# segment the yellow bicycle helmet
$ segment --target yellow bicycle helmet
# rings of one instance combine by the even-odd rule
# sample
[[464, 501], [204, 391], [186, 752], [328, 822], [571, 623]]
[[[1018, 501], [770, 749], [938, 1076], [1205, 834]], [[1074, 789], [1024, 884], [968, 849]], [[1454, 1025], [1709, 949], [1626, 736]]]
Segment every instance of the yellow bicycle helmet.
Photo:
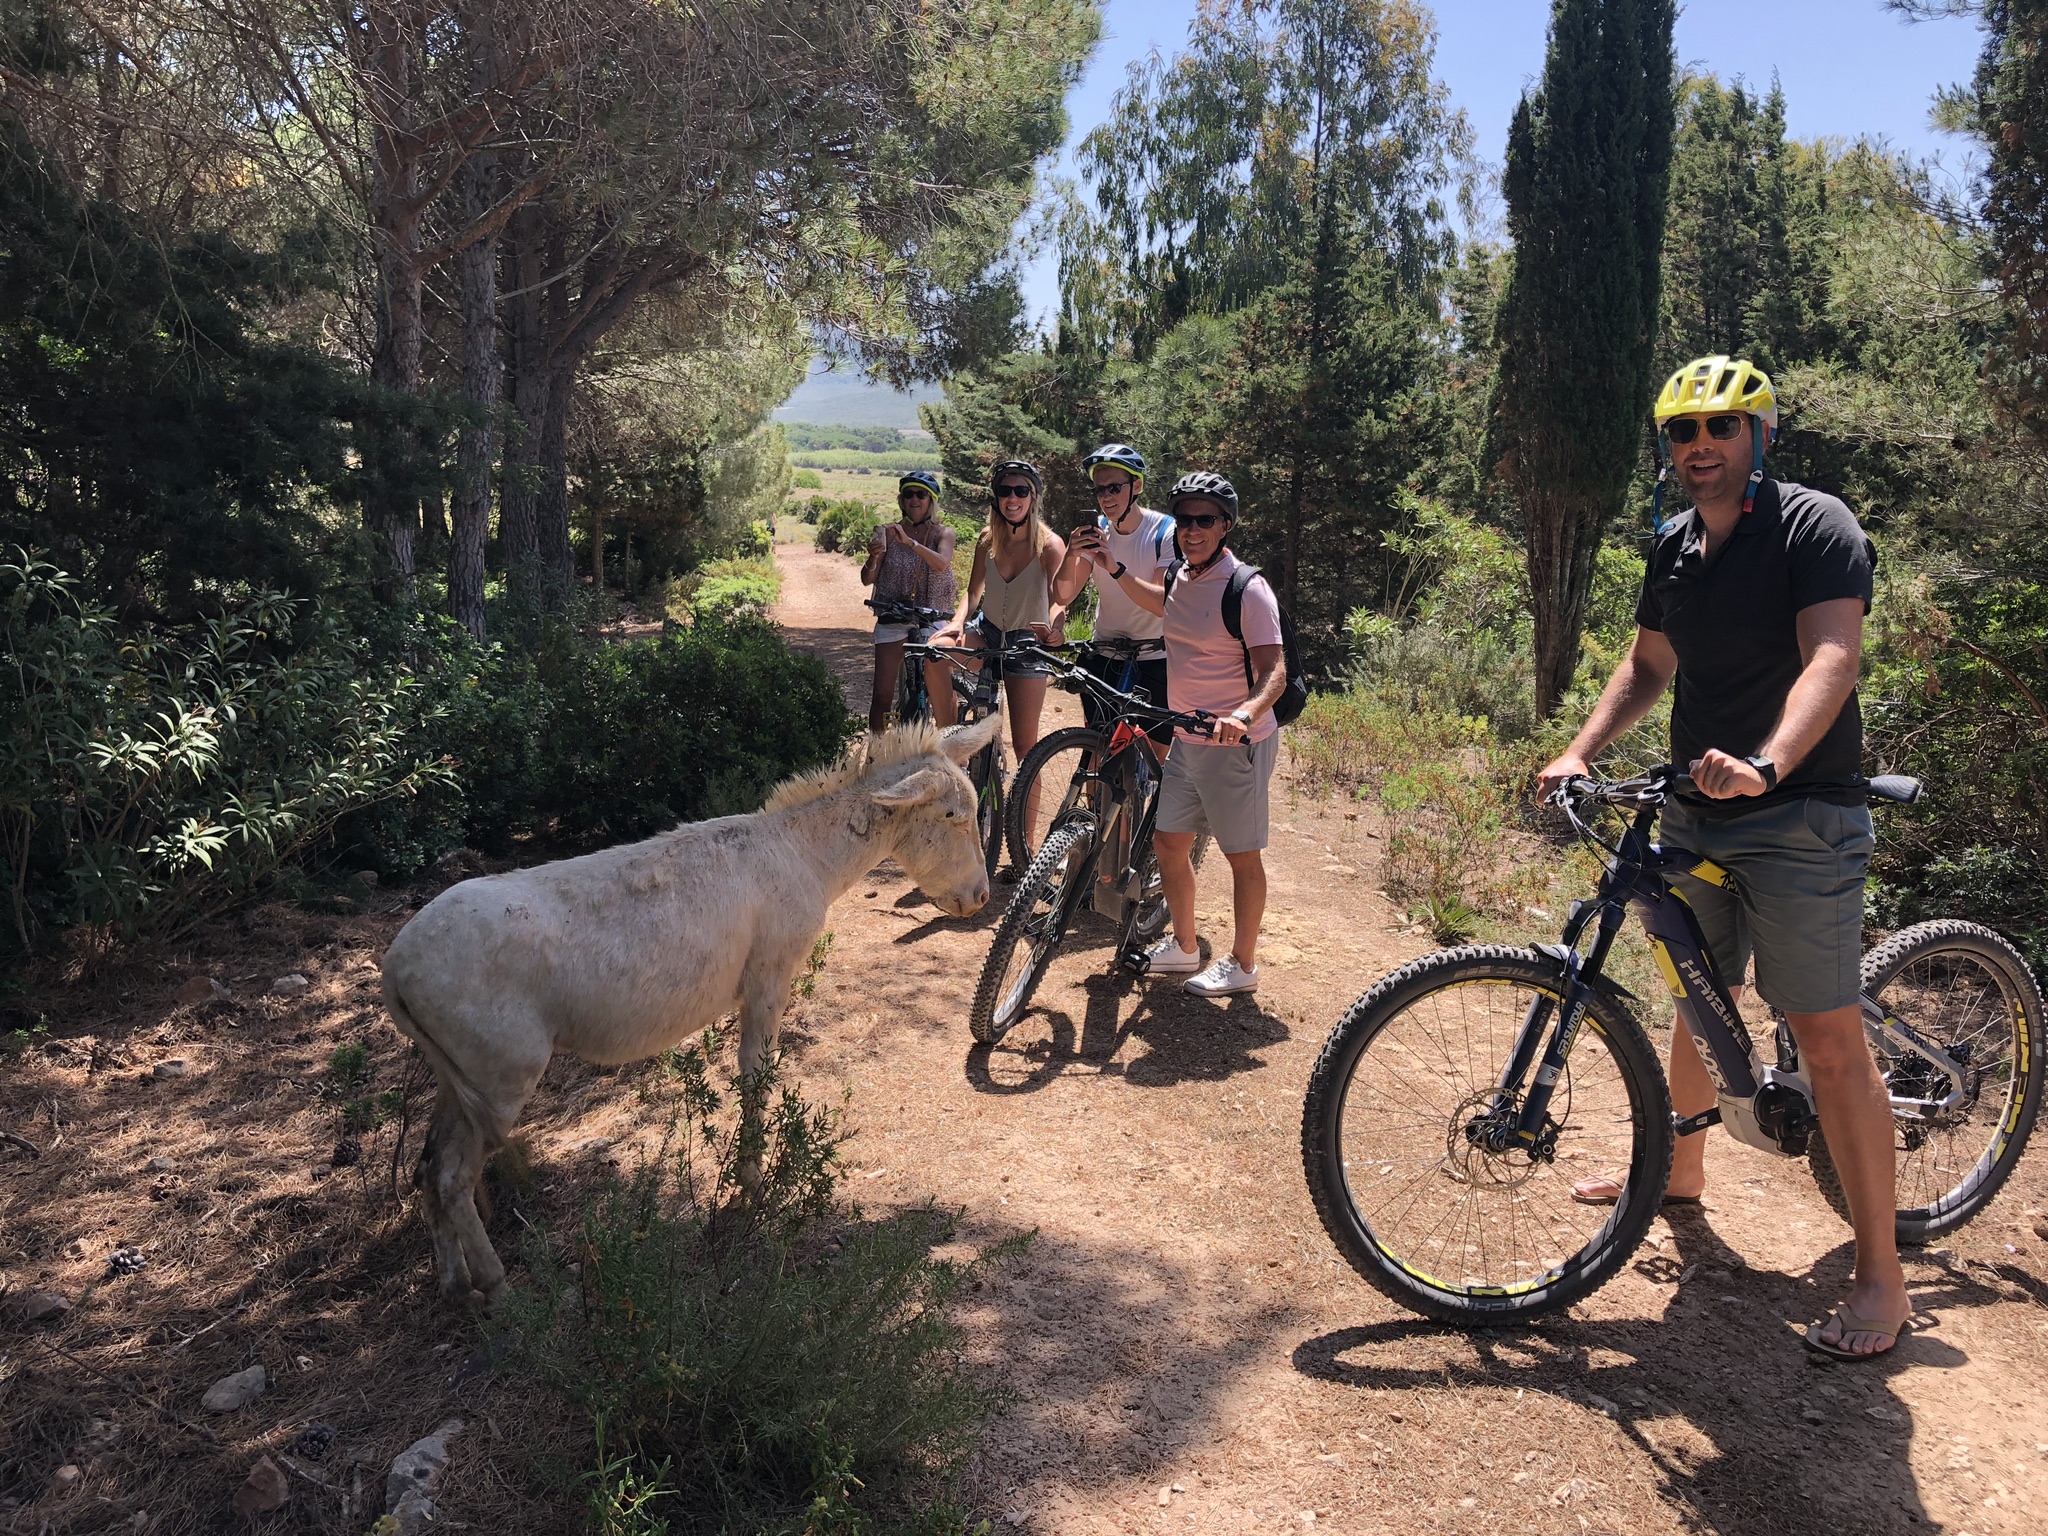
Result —
[[1669, 377], [1655, 406], [1655, 419], [1660, 427], [1674, 417], [1685, 414], [1736, 412], [1756, 415], [1775, 430], [1780, 416], [1771, 379], [1749, 361], [1715, 354], [1690, 362]]
[[[1748, 360], [1715, 355], [1691, 361], [1669, 377], [1656, 403], [1653, 414], [1659, 430], [1657, 447], [1658, 473], [1653, 495], [1653, 531], [1661, 531], [1663, 494], [1672, 464], [1662, 428], [1672, 419], [1683, 415], [1733, 413], [1750, 414], [1774, 433], [1780, 420], [1774, 389], [1769, 377]], [[1743, 514], [1750, 512], [1763, 479], [1764, 431], [1753, 433], [1753, 464], [1744, 495]]]

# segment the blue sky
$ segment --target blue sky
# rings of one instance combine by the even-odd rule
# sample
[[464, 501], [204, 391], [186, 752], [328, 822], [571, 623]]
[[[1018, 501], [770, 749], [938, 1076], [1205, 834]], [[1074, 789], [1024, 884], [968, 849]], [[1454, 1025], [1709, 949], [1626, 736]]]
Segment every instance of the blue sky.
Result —
[[[1680, 63], [1764, 87], [1776, 73], [1786, 91], [1790, 132], [1796, 137], [1879, 135], [1908, 151], [1959, 166], [1968, 148], [1928, 124], [1929, 99], [1938, 86], [1966, 80], [1974, 69], [1981, 33], [1966, 19], [1908, 25], [1876, 0], [1780, 0], [1774, 5], [1693, 3], [1682, 8], [1675, 38]], [[1473, 125], [1479, 155], [1495, 165], [1502, 159], [1508, 122], [1521, 92], [1540, 73], [1550, 7], [1545, 0], [1435, 0], [1439, 37], [1435, 69]], [[1070, 147], [1105, 117], [1129, 63], [1157, 49], [1169, 56], [1182, 45], [1196, 0], [1108, 0], [1103, 39], [1069, 100]], [[1057, 274], [1049, 253], [1033, 263], [1027, 274], [1026, 300], [1035, 317], [1057, 308]], [[1056, 169], [1071, 174], [1070, 154]]]
[[[1929, 99], [1938, 87], [1967, 80], [1973, 73], [1982, 33], [1969, 19], [1908, 24], [1875, 0], [1779, 0], [1770, 5], [1681, 2], [1675, 47], [1681, 64], [1764, 88], [1776, 75], [1786, 91], [1789, 131], [1798, 138], [1878, 136], [1921, 158], [1938, 158], [1953, 171], [1966, 163], [1969, 145], [1933, 129], [1928, 120]], [[1550, 6], [1546, 0], [1434, 0], [1439, 36], [1434, 68], [1473, 127], [1478, 155], [1496, 167], [1503, 157], [1507, 127], [1520, 94], [1540, 73]], [[1197, 0], [1107, 0], [1103, 38], [1068, 101], [1071, 135], [1053, 174], [1073, 174], [1071, 147], [1106, 116], [1129, 63], [1156, 50], [1171, 56], [1184, 42]], [[1036, 320], [1048, 320], [1058, 307], [1056, 259], [1048, 250], [1027, 266], [1024, 286], [1028, 312]], [[838, 420], [845, 403], [821, 391], [843, 385], [832, 379], [807, 385], [782, 413], [796, 420]], [[903, 425], [915, 419], [909, 402], [898, 402]]]

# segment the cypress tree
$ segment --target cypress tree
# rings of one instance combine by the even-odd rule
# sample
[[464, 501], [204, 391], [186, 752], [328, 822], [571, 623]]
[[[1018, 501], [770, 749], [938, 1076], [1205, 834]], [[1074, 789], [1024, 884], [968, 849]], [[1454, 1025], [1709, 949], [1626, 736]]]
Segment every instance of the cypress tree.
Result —
[[1554, 713], [1572, 679], [1600, 540], [1617, 516], [1647, 439], [1643, 424], [1651, 402], [1674, 116], [1673, 0], [1555, 0], [1541, 87], [1522, 98], [1511, 124], [1504, 183], [1515, 264], [1498, 318], [1499, 367], [1494, 415], [1498, 446], [1523, 519], [1534, 629], [1536, 701], [1542, 714]]
[[2005, 300], [2009, 325], [1994, 349], [1991, 382], [2008, 410], [2039, 439], [2048, 440], [2048, 4], [2041, 0], [1992, 0], [1983, 7], [1987, 36], [1976, 79], [1976, 125], [1987, 150], [1983, 220], [1989, 239], [1991, 272]]

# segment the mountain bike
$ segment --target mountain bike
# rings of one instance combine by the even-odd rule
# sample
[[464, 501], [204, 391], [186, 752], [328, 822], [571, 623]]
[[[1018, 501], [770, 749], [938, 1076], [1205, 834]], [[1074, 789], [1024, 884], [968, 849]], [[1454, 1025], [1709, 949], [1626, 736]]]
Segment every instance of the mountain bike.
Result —
[[[1103, 756], [1109, 727], [1086, 723], [1049, 732], [1021, 757], [1011, 782], [1005, 830], [1010, 859], [1014, 869], [1028, 869], [1048, 829], [1072, 809], [1085, 778], [1084, 770]], [[1134, 685], [1143, 643], [1116, 638], [1061, 644], [1047, 649], [1083, 659], [1083, 674], [1087, 659], [1107, 661], [1115, 677], [1097, 677], [1119, 694], [1164, 707], [1166, 700], [1153, 700]], [[1068, 786], [1062, 799], [1042, 795], [1034, 825], [1025, 824], [1031, 790], [1040, 779]], [[1054, 685], [1074, 694], [1084, 691], [1064, 673], [1055, 677]], [[1164, 733], [1155, 727], [1155, 739]]]
[[1000, 920], [970, 1008], [969, 1027], [975, 1041], [986, 1044], [999, 1040], [1025, 1013], [1037, 987], [1086, 904], [1117, 923], [1116, 963], [1132, 975], [1144, 973], [1147, 946], [1165, 931], [1168, 918], [1153, 845], [1162, 757], [1148, 730], [1166, 724], [1205, 735], [1213, 733], [1213, 715], [1173, 712], [1116, 689], [1078, 668], [1046, 646], [1026, 648], [1050, 664], [1063, 683], [1087, 690], [1113, 714], [1097, 749], [1078, 766], [1074, 782]]
[[[1524, 949], [1482, 944], [1441, 951], [1397, 969], [1364, 993], [1332, 1031], [1312, 1071], [1301, 1126], [1304, 1169], [1322, 1225], [1355, 1270], [1394, 1301], [1430, 1317], [1476, 1326], [1523, 1319], [1561, 1308], [1597, 1289], [1632, 1255], [1660, 1208], [1676, 1138], [1718, 1123], [1743, 1143], [1785, 1157], [1805, 1156], [1825, 1198], [1846, 1221], [1849, 1213], [1789, 1028], [1778, 1018], [1769, 1063], [1755, 1046], [1707, 949], [1697, 918], [1667, 877], [1679, 871], [1725, 886], [1733, 877], [1698, 854], [1650, 842], [1656, 811], [1690, 780], [1668, 765], [1617, 783], [1576, 778], [1552, 795], [1579, 836], [1604, 851], [1606, 868], [1592, 899], [1575, 902], [1559, 942]], [[1977, 924], [1941, 919], [1902, 930], [1864, 957], [1861, 978], [1864, 1025], [1895, 1119], [1901, 1243], [1923, 1243], [1955, 1230], [1985, 1208], [2016, 1165], [2037, 1117], [2043, 1088], [2043, 1001], [2027, 963], [2006, 939]], [[1604, 970], [1628, 909], [1643, 921], [1655, 963], [1718, 1091], [1714, 1108], [1677, 1122], [1657, 1056], [1623, 989]], [[1571, 1200], [1575, 1179], [1622, 1167], [1620, 1199], [1606, 1212]], [[1873, 802], [1911, 803], [1921, 795], [1917, 780], [1887, 776], [1869, 781]], [[1609, 844], [1585, 817], [1600, 806], [1629, 812], [1620, 838]]]
[[[999, 681], [991, 667], [975, 671], [963, 667], [963, 661], [982, 657], [986, 653], [964, 648], [936, 647], [914, 640], [906, 643], [895, 694], [894, 719], [900, 724], [933, 718], [924, 667], [927, 661], [940, 660], [948, 663], [959, 723], [974, 724], [1000, 709]], [[986, 872], [993, 883], [1003, 847], [1004, 807], [1004, 750], [999, 734], [965, 766], [976, 792], [978, 829], [983, 844]], [[881, 623], [909, 625], [913, 634], [938, 628], [950, 621], [952, 614], [915, 605], [870, 599], [865, 602]]]

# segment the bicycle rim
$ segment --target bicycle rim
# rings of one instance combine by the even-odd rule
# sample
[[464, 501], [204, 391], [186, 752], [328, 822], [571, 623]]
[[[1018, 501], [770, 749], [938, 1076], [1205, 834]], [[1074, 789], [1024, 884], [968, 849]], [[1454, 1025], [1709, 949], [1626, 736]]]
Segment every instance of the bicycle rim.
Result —
[[[2041, 1089], [2041, 1000], [2025, 961], [1997, 934], [1973, 924], [1937, 921], [1904, 931], [1874, 950], [1865, 962], [1865, 989], [1883, 1012], [1957, 1059], [1963, 1070], [1966, 1102], [1931, 1119], [1898, 1112], [1895, 1122], [1897, 1200], [1901, 1238], [1919, 1242], [1960, 1225], [1988, 1202], [2016, 1163], [2038, 1112]], [[1894, 1097], [1941, 1097], [1947, 1078], [1917, 1055], [1878, 1038], [1873, 1040], [1887, 1088]], [[1826, 1191], [1831, 1161], [1824, 1152], [1815, 1167]]]
[[1074, 904], [1072, 882], [1085, 863], [1094, 832], [1092, 823], [1081, 819], [1055, 832], [1030, 867], [1000, 921], [978, 983], [968, 1022], [976, 1040], [988, 1044], [1000, 1038], [1024, 1015], [1037, 988], [1065, 936]]
[[[1104, 751], [1105, 737], [1092, 727], [1068, 727], [1044, 737], [1022, 758], [1010, 788], [1006, 833], [1013, 867], [1026, 869], [1039, 852], [1049, 831], [1082, 809], [1100, 816], [1102, 795], [1101, 784], [1076, 784], [1076, 773], [1090, 757]], [[1032, 786], [1038, 786], [1038, 804], [1025, 825]]]
[[[1603, 1282], [1632, 1252], [1657, 1210], [1670, 1161], [1669, 1101], [1647, 1041], [1631, 1017], [1600, 999], [1586, 1017], [1550, 1106], [1556, 1130], [1555, 1158], [1533, 1158], [1524, 1150], [1492, 1155], [1473, 1146], [1465, 1131], [1487, 1108], [1528, 1010], [1541, 997], [1555, 1005], [1562, 980], [1555, 965], [1521, 951], [1475, 947], [1438, 953], [1395, 973], [1366, 994], [1334, 1031], [1314, 1072], [1304, 1118], [1304, 1162], [1326, 1227], [1358, 1271], [1388, 1294], [1425, 1314], [1469, 1322], [1483, 1315], [1529, 1315], [1562, 1306]], [[1612, 1207], [1582, 1205], [1571, 1198], [1574, 1181], [1609, 1170], [1624, 1170], [1624, 1197]]]

